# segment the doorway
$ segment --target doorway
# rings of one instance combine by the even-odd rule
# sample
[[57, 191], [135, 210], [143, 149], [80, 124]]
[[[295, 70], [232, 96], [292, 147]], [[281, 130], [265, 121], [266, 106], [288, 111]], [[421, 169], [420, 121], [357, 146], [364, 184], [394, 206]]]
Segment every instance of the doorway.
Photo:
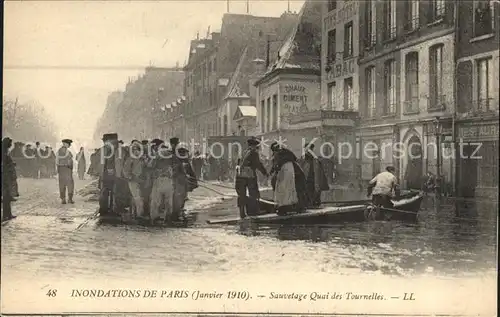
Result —
[[419, 190], [422, 188], [423, 178], [423, 168], [422, 151], [422, 147], [421, 142], [419, 137], [414, 135], [409, 139], [407, 147], [407, 162], [405, 174], [406, 185], [407, 189], [414, 189]]

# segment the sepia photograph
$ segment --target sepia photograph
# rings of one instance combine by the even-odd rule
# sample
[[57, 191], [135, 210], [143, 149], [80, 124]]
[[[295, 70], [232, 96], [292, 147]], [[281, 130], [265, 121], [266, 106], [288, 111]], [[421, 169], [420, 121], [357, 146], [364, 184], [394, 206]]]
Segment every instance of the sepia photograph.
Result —
[[0, 315], [67, 315], [262, 316], [497, 316], [498, 243], [500, 0], [105, 0], [6, 0], [3, 12], [1, 271]]

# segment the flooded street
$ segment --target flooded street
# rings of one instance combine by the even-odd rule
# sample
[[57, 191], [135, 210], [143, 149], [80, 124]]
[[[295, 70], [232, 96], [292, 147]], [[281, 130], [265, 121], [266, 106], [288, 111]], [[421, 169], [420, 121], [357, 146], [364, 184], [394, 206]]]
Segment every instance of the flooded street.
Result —
[[[78, 197], [75, 205], [60, 205], [57, 196], [56, 180], [22, 180], [20, 184], [21, 196], [13, 209], [18, 218], [2, 226], [2, 278], [18, 276], [24, 279], [43, 275], [58, 278], [82, 277], [119, 279], [125, 275], [175, 273], [228, 273], [274, 271], [326, 272], [340, 274], [372, 274], [410, 276], [426, 274], [442, 276], [475, 275], [494, 271], [496, 267], [496, 227], [497, 203], [485, 201], [473, 202], [458, 202], [448, 199], [436, 208], [433, 197], [428, 197], [420, 220], [416, 225], [388, 222], [355, 223], [319, 226], [293, 226], [241, 228], [237, 226], [210, 226], [204, 223], [209, 218], [236, 215], [234, 198], [222, 199], [204, 188], [197, 189], [190, 198], [188, 208], [200, 211], [195, 227], [186, 229], [168, 229], [101, 225], [95, 220], [88, 220], [96, 211], [97, 204]], [[85, 185], [89, 181], [78, 181], [77, 188]], [[228, 194], [231, 189], [223, 188]]]

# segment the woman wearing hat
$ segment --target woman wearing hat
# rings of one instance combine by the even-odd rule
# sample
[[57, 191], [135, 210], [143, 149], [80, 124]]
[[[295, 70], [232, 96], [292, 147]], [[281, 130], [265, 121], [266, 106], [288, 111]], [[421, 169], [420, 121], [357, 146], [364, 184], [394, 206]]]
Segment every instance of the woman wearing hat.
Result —
[[276, 142], [271, 145], [271, 149], [273, 153], [273, 165], [270, 174], [273, 175], [271, 181], [274, 193], [274, 200], [277, 206], [278, 215], [284, 215], [288, 212], [295, 211], [302, 211], [305, 207], [307, 203], [305, 193], [305, 177], [303, 172], [297, 162], [297, 158], [293, 152], [285, 148], [280, 147]]

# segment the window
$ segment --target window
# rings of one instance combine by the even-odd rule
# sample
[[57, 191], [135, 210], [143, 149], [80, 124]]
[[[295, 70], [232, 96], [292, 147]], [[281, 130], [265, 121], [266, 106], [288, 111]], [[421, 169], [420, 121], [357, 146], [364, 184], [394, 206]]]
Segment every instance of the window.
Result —
[[420, 8], [420, 0], [410, 0], [405, 2], [406, 10], [405, 9], [406, 14], [405, 21], [406, 21], [405, 28], [408, 31], [413, 31], [418, 29], [419, 28], [420, 20], [420, 16], [419, 12]]
[[344, 81], [344, 110], [353, 110], [354, 108], [354, 98], [353, 93], [354, 95], [353, 83], [353, 79], [351, 76], [350, 78], [346, 78]]
[[224, 115], [223, 118], [223, 136], [227, 136], [228, 134], [228, 119], [227, 115]]
[[430, 14], [431, 18], [435, 21], [438, 21], [444, 18], [445, 12], [445, 0], [431, 0], [430, 2], [431, 16]]
[[277, 96], [275, 93], [272, 98], [272, 115], [273, 119], [272, 126], [272, 130], [276, 130], [278, 127], [278, 107], [277, 100]]
[[476, 37], [493, 33], [494, 27], [494, 12], [493, 8], [494, 4], [494, 1], [488, 0], [480, 0], [478, 1], [474, 1], [474, 11], [473, 20], [474, 18], [473, 31], [475, 37]]
[[265, 101], [263, 100], [261, 100], [260, 118], [260, 124], [262, 132], [265, 132]]
[[328, 32], [328, 65], [336, 60], [336, 31], [335, 29]]
[[385, 27], [385, 39], [387, 40], [391, 40], [395, 38], [396, 36], [396, 1], [394, 0], [390, 0], [386, 2], [384, 2], [385, 10], [385, 21], [384, 19]]
[[477, 61], [477, 106], [479, 111], [489, 111], [492, 104], [494, 89], [493, 71], [493, 67], [492, 58], [485, 58]]
[[385, 63], [384, 79], [385, 87], [385, 106], [384, 113], [386, 115], [395, 113], [396, 105], [396, 77], [395, 60], [390, 60]]
[[347, 23], [344, 28], [344, 58], [352, 57], [353, 55], [353, 23], [352, 21], [348, 23]]
[[436, 107], [443, 101], [442, 88], [443, 84], [442, 59], [443, 44], [439, 44], [431, 47], [429, 57], [429, 69], [430, 101], [430, 107]]
[[376, 0], [372, 0], [367, 3], [366, 14], [366, 47], [369, 48], [373, 47], [376, 43], [376, 23], [377, 25], [376, 16]]
[[271, 98], [267, 98], [267, 128], [266, 126], [267, 131], [271, 131], [272, 130], [271, 113]]
[[328, 11], [331, 11], [336, 10], [336, 6], [337, 8], [336, 4], [337, 4], [336, 2], [338, 1], [334, 0], [328, 0]]
[[418, 72], [419, 63], [418, 62], [418, 53], [414, 52], [406, 54], [405, 67], [405, 82], [406, 104], [406, 111], [410, 112], [414, 112], [418, 110], [418, 104], [419, 100], [418, 95], [419, 95]]
[[376, 78], [375, 67], [371, 67], [367, 68], [366, 73], [367, 87], [366, 91], [367, 95], [366, 97], [367, 103], [367, 116], [372, 118], [375, 114], [376, 104]]
[[336, 103], [336, 83], [334, 82], [328, 84], [328, 108], [331, 109], [335, 109]]

